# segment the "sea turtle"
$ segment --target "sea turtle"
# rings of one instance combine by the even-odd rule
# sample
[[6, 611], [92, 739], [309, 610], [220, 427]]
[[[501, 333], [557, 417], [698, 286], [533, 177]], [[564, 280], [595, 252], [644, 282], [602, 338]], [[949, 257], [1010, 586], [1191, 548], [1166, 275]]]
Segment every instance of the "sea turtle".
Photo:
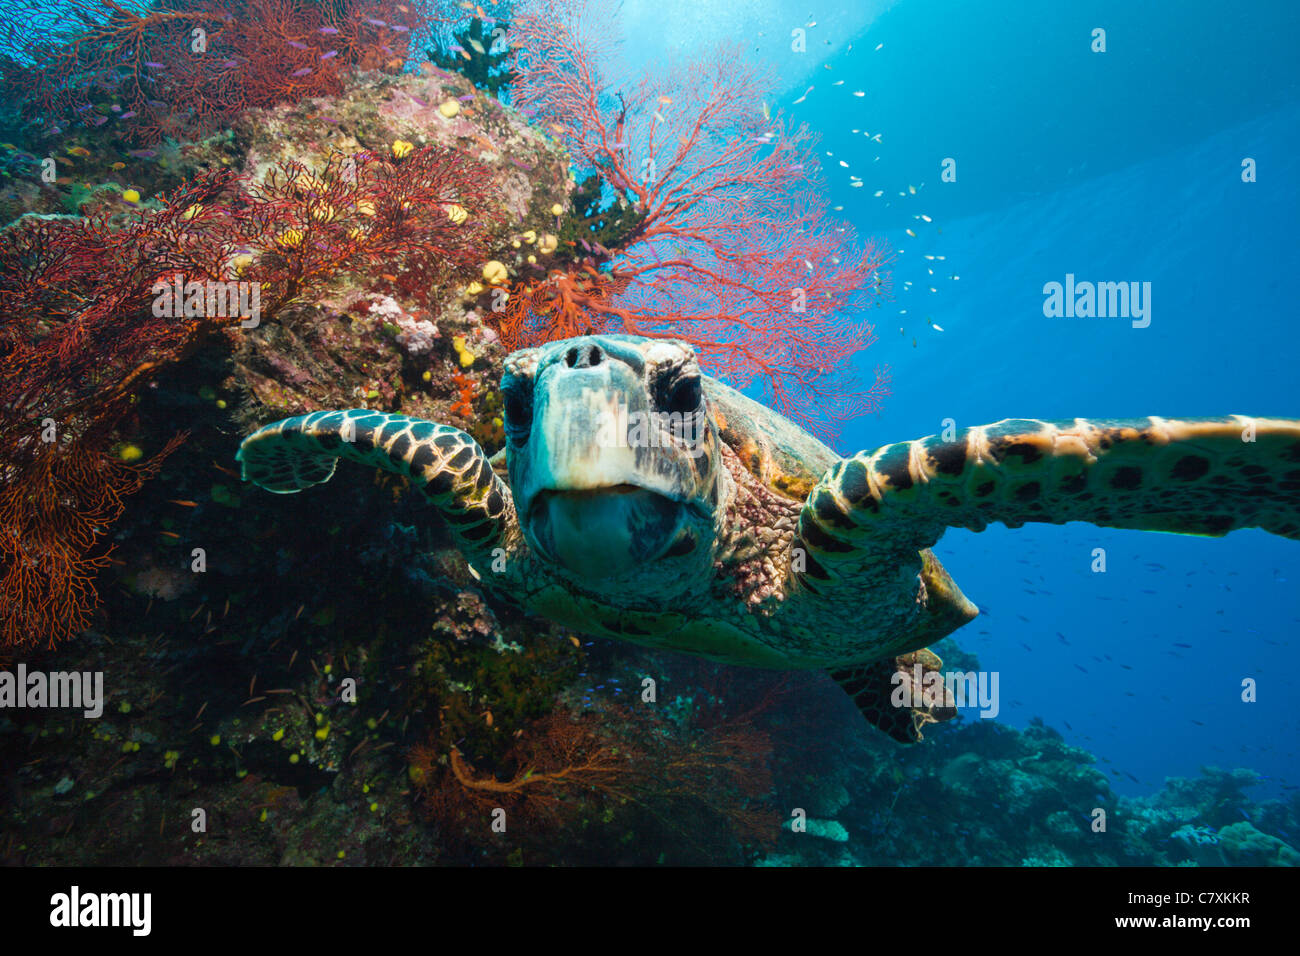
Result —
[[1289, 538], [1300, 538], [1300, 420], [1243, 418], [1045, 421], [1015, 419], [883, 447], [844, 458], [775, 412], [701, 372], [693, 347], [677, 341], [601, 334], [565, 340], [510, 354], [503, 374], [505, 449], [491, 461], [470, 436], [454, 427], [372, 410], [321, 411], [270, 424], [245, 438], [239, 452], [244, 478], [272, 492], [289, 493], [329, 480], [340, 457], [407, 477], [442, 515], [458, 547], [485, 585], [523, 608], [578, 631], [755, 667], [825, 670], [846, 689], [869, 720], [899, 741], [915, 741], [925, 723], [953, 716], [952, 697], [921, 694], [942, 662], [926, 648], [978, 614], [929, 549], [950, 526], [980, 531], [991, 523], [1088, 521], [1097, 525], [1218, 536], [1237, 528], [1258, 527]]

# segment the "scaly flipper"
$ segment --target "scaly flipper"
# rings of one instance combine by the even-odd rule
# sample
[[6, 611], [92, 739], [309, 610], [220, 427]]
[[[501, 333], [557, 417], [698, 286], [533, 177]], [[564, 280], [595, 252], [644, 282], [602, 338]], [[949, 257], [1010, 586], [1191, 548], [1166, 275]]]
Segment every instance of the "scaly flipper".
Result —
[[1239, 528], [1257, 527], [1288, 538], [1300, 538], [1300, 420], [1235, 417], [1183, 420], [1152, 418], [1097, 422], [1014, 420], [963, 430], [950, 443], [936, 436], [862, 452], [836, 464], [813, 490], [800, 516], [797, 544], [808, 547], [810, 579], [828, 579], [843, 556], [860, 562], [869, 553], [889, 554], [932, 546], [950, 526], [978, 531], [995, 521], [1015, 528], [1030, 521], [1060, 524], [1076, 520], [1111, 527], [1218, 536]]
[[510, 489], [494, 472], [484, 452], [470, 436], [455, 428], [399, 415], [361, 409], [343, 411], [318, 412], [273, 423], [245, 438], [236, 456], [242, 463], [243, 477], [274, 493], [291, 493], [327, 481], [333, 474], [339, 457], [405, 476], [438, 509], [466, 557], [490, 555], [517, 524]]
[[[955, 699], [944, 684], [936, 682], [937, 686], [928, 687], [929, 675], [940, 671], [942, 660], [927, 648], [893, 658], [886, 658], [861, 666], [830, 671], [830, 675], [852, 699], [865, 718], [880, 730], [902, 743], [915, 743], [923, 739], [922, 728], [927, 724], [950, 720], [957, 715]], [[917, 681], [918, 666], [921, 680]]]
[[1174, 421], [1156, 418], [1101, 422], [1012, 420], [964, 430], [948, 442], [937, 436], [863, 452], [836, 463], [812, 490], [801, 512], [791, 548], [788, 612], [801, 627], [815, 634], [831, 625], [825, 606], [849, 602], [863, 608], [862, 629], [877, 658], [919, 649], [953, 631], [978, 613], [928, 550], [950, 526], [979, 531], [996, 521], [1015, 528], [1030, 521], [1060, 524], [1075, 520], [1111, 527], [1219, 536], [1237, 528], [1258, 527], [1289, 538], [1300, 538], [1300, 420], [1231, 418]]

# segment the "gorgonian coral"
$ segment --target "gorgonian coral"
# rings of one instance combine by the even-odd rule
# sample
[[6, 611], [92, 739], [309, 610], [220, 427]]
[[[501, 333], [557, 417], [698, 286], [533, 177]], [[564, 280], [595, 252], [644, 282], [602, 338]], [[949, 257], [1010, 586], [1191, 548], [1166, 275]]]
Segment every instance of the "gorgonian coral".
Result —
[[570, 239], [570, 264], [520, 278], [501, 322], [502, 339], [514, 346], [606, 329], [684, 339], [696, 345], [711, 368], [738, 386], [758, 385], [778, 408], [833, 433], [835, 423], [874, 409], [888, 388], [884, 372], [866, 389], [852, 381], [852, 357], [875, 341], [872, 327], [861, 318], [886, 286], [887, 249], [857, 241], [850, 226], [829, 217], [810, 131], [769, 112], [761, 97], [772, 85], [769, 75], [726, 48], [669, 69], [662, 67], [612, 93], [604, 62], [609, 37], [598, 5], [584, 0], [562, 0], [517, 11], [510, 36], [518, 51], [515, 99], [564, 142], [581, 166], [598, 176], [609, 214], [600, 217], [589, 180], [584, 182], [586, 217], [597, 231]]
[[[380, 265], [428, 284], [483, 257], [487, 179], [471, 161], [453, 151], [425, 147], [391, 163], [368, 155], [337, 157], [320, 170], [284, 160], [261, 183], [251, 184], [228, 171], [204, 172], [160, 200], [160, 208], [121, 215], [102, 210], [86, 217], [24, 217], [0, 233], [0, 525], [0, 641], [7, 645], [56, 642], [83, 629], [95, 604], [94, 573], [104, 565], [103, 537], [122, 509], [122, 500], [156, 469], [158, 459], [146, 466], [127, 465], [108, 454], [117, 426], [140, 392], [160, 371], [186, 357], [208, 336], [271, 320], [281, 309], [340, 272], [359, 272]], [[257, 315], [212, 306], [218, 291], [224, 296], [233, 284], [256, 292]]]
[[148, 4], [102, 0], [69, 0], [57, 5], [21, 0], [5, 13], [13, 29], [5, 44], [22, 55], [3, 59], [0, 75], [9, 98], [19, 100], [26, 116], [45, 124], [114, 125], [122, 137], [139, 143], [213, 128], [247, 109], [340, 93], [344, 75], [358, 69], [400, 70], [406, 59], [411, 36], [438, 17], [441, 4], [384, 0], [169, 0]]

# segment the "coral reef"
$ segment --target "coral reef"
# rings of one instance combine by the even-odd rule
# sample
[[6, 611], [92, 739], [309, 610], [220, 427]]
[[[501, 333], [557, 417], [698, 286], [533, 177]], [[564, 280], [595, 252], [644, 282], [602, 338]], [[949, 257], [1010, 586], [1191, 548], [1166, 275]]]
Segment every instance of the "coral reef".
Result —
[[[58, 710], [0, 711], [0, 860], [27, 864], [712, 864], [1295, 865], [1300, 800], [1251, 800], [1252, 773], [1210, 769], [1141, 800], [1116, 796], [1090, 755], [1040, 723], [1022, 732], [969, 718], [936, 727], [924, 746], [903, 750], [873, 731], [827, 677], [742, 670], [581, 637], [494, 603], [401, 479], [359, 469], [304, 496], [271, 497], [241, 484], [233, 458], [240, 437], [267, 421], [325, 407], [371, 407], [459, 425], [492, 453], [502, 446], [501, 361], [514, 338], [579, 330], [576, 306], [619, 327], [691, 337], [733, 378], [818, 396], [841, 388], [832, 373], [870, 338], [864, 327], [836, 332], [830, 316], [883, 290], [884, 252], [851, 243], [815, 203], [797, 199], [774, 220], [735, 214], [733, 204], [782, 196], [812, 173], [806, 133], [762, 114], [759, 77], [709, 61], [697, 76], [625, 91], [621, 104], [589, 100], [599, 56], [568, 46], [580, 85], [559, 91], [536, 59], [548, 27], [521, 8], [511, 21], [527, 114], [490, 96], [503, 61], [495, 53], [394, 73], [419, 22], [451, 17], [436, 4], [246, 0], [208, 31], [209, 58], [181, 65], [159, 51], [207, 5], [79, 3], [80, 19], [53, 23], [35, 3], [25, 30], [46, 40], [34, 67], [5, 63], [0, 185], [0, 315], [0, 568], [4, 653], [44, 668], [105, 674], [103, 717]], [[204, 308], [156, 316], [156, 281], [248, 282], [262, 294], [258, 322]], [[799, 278], [809, 312], [795, 314], [774, 290]], [[446, 32], [491, 49], [485, 19]], [[780, 332], [815, 350], [801, 356], [770, 351]], [[948, 641], [936, 650], [963, 671], [979, 665]], [[49, 85], [50, 71], [72, 65], [72, 83]], [[641, 156], [657, 160], [654, 182], [639, 178]]]

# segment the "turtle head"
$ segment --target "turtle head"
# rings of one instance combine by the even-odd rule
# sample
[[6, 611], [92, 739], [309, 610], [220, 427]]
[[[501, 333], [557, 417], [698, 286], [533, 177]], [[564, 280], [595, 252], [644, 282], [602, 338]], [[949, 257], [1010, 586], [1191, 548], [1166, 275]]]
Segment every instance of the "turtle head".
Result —
[[704, 397], [701, 372], [693, 348], [680, 342], [619, 336], [585, 336], [517, 352], [507, 358], [502, 384], [509, 478], [524, 535], [533, 551], [568, 577], [588, 589], [616, 591], [629, 580], [647, 583], [647, 576], [688, 586], [711, 568], [719, 509], [719, 439]]

